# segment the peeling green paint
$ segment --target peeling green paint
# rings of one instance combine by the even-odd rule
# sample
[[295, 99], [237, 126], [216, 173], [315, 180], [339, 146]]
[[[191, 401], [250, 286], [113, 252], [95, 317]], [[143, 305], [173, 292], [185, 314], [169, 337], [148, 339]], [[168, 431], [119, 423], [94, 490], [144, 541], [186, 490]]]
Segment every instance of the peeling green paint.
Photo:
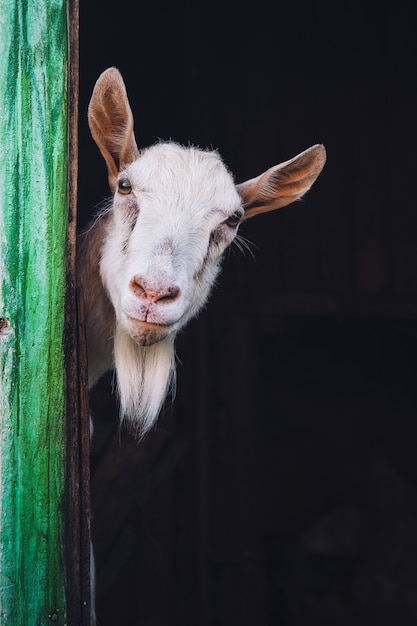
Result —
[[42, 626], [51, 622], [64, 625], [66, 621], [63, 506], [65, 489], [65, 417], [63, 336], [64, 318], [67, 156], [67, 16], [65, 0], [0, 0], [0, 317], [9, 321], [0, 328], [0, 626]]

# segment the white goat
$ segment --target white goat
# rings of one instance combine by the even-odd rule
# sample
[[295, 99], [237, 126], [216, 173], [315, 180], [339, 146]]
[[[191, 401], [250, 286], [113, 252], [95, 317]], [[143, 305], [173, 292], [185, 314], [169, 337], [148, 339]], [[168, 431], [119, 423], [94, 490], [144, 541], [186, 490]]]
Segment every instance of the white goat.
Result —
[[122, 416], [126, 418], [140, 435], [146, 433], [154, 423], [175, 376], [174, 341], [176, 334], [203, 306], [219, 271], [221, 258], [225, 250], [236, 237], [239, 224], [249, 217], [285, 206], [302, 197], [309, 189], [321, 171], [325, 162], [325, 151], [323, 145], [315, 145], [292, 159], [269, 169], [258, 177], [236, 185], [217, 152], [182, 146], [172, 142], [161, 142], [143, 150], [138, 150], [133, 131], [133, 118], [123, 80], [117, 68], [110, 68], [100, 76], [95, 86], [89, 107], [89, 123], [92, 135], [106, 161], [112, 198], [79, 238], [79, 281], [85, 305], [90, 387], [114, 364]]

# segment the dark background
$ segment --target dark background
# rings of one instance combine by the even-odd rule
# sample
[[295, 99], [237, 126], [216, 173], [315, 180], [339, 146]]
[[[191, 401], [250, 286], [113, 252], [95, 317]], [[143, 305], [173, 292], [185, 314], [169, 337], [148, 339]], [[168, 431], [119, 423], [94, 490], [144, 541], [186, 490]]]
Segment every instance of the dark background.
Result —
[[247, 222], [240, 233], [252, 242], [253, 257], [232, 247], [208, 308], [178, 338], [178, 392], [174, 405], [169, 404], [156, 429], [140, 445], [115, 427], [118, 411], [110, 394], [111, 378], [106, 377], [92, 395], [92, 407], [97, 417], [92, 456], [93, 533], [98, 569], [98, 623], [103, 626], [127, 623], [143, 626], [405, 626], [417, 623], [417, 463], [416, 459], [417, 291], [417, 217], [415, 203], [416, 157], [416, 38], [410, 3], [367, 4], [337, 3], [242, 2], [209, 0], [110, 3], [103, 1], [81, 2], [79, 225], [83, 225], [108, 192], [104, 162], [89, 135], [86, 110], [97, 75], [114, 64], [124, 76], [135, 117], [137, 143], [143, 147], [159, 138], [217, 148], [240, 182], [320, 141], [327, 147], [328, 163], [313, 189], [302, 202]]

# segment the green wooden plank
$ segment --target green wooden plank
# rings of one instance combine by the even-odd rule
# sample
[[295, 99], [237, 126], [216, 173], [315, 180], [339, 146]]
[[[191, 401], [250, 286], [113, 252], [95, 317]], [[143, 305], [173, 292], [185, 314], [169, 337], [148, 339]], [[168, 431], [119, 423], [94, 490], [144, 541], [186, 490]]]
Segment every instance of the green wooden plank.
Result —
[[64, 522], [65, 472], [65, 418], [63, 333], [64, 317], [67, 160], [67, 27], [65, 0], [0, 0], [0, 298], [0, 316], [9, 319], [10, 328], [0, 337], [0, 626], [25, 626], [66, 623]]

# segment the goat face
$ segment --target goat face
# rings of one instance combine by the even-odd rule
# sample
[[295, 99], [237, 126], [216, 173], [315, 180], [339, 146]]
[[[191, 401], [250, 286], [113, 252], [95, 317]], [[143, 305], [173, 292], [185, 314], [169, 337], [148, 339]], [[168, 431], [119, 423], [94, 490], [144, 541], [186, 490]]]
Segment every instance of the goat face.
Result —
[[242, 202], [232, 178], [217, 153], [182, 147], [173, 143], [161, 143], [148, 148], [134, 161], [118, 172], [112, 210], [101, 265], [101, 276], [115, 310], [117, 321], [139, 345], [148, 346], [178, 331], [204, 304], [218, 272], [222, 253], [235, 237], [239, 223], [245, 217]]

